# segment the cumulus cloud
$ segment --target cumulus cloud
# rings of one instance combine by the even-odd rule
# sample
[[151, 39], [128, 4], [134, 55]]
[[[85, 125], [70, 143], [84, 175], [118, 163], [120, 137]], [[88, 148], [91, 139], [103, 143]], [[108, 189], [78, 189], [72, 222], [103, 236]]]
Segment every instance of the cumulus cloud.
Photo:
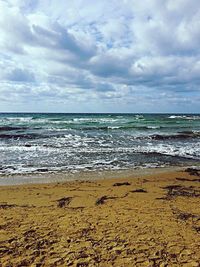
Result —
[[[0, 0], [0, 65], [1, 69], [0, 78], [0, 102], [6, 111], [11, 106], [4, 103], [16, 99], [15, 104], [24, 109], [32, 105], [34, 107], [34, 100], [41, 104], [37, 108], [42, 107], [42, 103], [51, 103], [51, 108], [55, 111], [66, 111], [122, 111], [129, 112], [133, 111], [156, 112], [174, 111], [199, 112], [200, 78], [200, 49], [199, 45], [200, 37], [200, 4], [194, 0], [169, 0], [165, 1], [155, 0], [135, 1], [137, 0], [107, 1], [103, 0], [95, 3], [91, 0], [70, 1], [38, 0]], [[66, 109], [66, 105], [73, 110]], [[79, 108], [74, 107], [75, 102]]]

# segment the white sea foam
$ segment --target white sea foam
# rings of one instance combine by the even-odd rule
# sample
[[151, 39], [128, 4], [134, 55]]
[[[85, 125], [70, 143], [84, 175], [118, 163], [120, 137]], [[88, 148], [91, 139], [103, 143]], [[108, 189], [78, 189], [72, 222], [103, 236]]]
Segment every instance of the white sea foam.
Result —
[[8, 117], [4, 118], [1, 118], [0, 120], [5, 121], [11, 121], [12, 123], [17, 122], [29, 122], [34, 118], [32, 117]]
[[142, 119], [143, 121], [144, 117], [143, 115], [135, 115], [136, 120], [141, 120]]
[[160, 126], [147, 126], [147, 129], [160, 129]]
[[172, 119], [179, 119], [194, 120], [200, 120], [200, 116], [196, 115], [192, 116], [186, 115], [172, 115], [167, 118]]
[[159, 153], [164, 155], [175, 156], [183, 157], [188, 158], [200, 159], [200, 142], [195, 142], [194, 144], [188, 143], [183, 146], [182, 143], [171, 144], [167, 144], [159, 143], [161, 144], [148, 143], [148, 145], [146, 146], [139, 146], [135, 151], [147, 153]]

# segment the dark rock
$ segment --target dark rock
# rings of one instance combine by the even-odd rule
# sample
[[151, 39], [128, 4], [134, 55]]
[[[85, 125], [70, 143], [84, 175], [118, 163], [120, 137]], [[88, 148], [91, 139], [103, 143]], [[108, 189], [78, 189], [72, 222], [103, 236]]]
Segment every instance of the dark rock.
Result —
[[30, 144], [26, 144], [23, 146], [27, 147], [31, 147], [31, 145]]

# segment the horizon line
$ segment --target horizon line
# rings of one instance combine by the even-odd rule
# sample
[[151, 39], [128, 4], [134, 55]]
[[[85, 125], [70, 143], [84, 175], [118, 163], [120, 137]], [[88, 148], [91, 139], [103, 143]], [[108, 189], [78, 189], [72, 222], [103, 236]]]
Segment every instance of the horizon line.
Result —
[[195, 114], [199, 115], [200, 114], [200, 110], [199, 112], [49, 112], [41, 111], [43, 112], [31, 111], [0, 111], [0, 114], [161, 114], [159, 115], [166, 114], [181, 114], [190, 115]]

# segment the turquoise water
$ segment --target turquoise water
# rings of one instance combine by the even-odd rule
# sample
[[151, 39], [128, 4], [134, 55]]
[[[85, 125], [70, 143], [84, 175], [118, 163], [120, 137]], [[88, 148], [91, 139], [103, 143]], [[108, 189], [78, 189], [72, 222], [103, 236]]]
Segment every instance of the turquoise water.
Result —
[[0, 113], [0, 174], [23, 173], [37, 173], [65, 171], [74, 172], [84, 170], [124, 169], [142, 167], [142, 168], [151, 167], [177, 165], [184, 165], [188, 164], [193, 165], [198, 164], [200, 160], [200, 115], [172, 114], [41, 114], [25, 113], [12, 114]]

